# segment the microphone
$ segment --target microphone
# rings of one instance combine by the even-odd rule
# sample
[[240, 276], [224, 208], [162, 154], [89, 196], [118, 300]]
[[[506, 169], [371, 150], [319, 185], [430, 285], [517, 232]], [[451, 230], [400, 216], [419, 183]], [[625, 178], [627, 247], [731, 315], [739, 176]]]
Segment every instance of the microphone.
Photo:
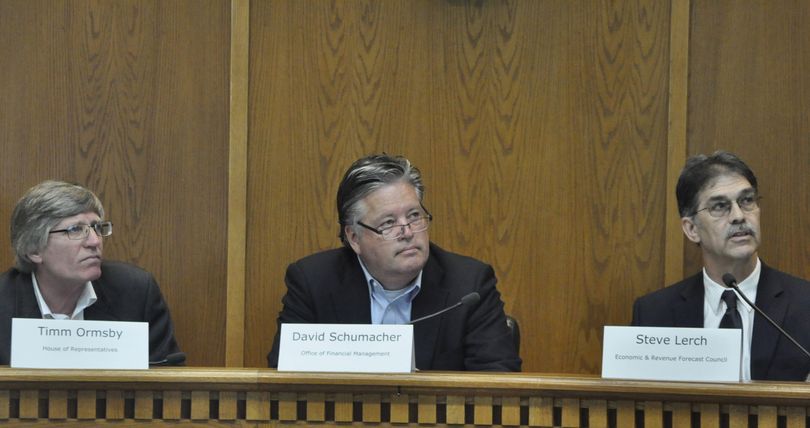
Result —
[[150, 361], [149, 364], [151, 366], [172, 366], [179, 365], [185, 362], [186, 358], [186, 354], [183, 352], [175, 352], [167, 355], [164, 359], [156, 361]]
[[480, 295], [476, 292], [472, 292], [462, 297], [460, 301], [451, 306], [450, 306], [432, 314], [418, 318], [418, 319], [410, 321], [409, 325], [410, 324], [414, 324], [437, 316], [463, 305], [472, 305], [480, 301]]
[[733, 289], [742, 297], [745, 302], [768, 321], [772, 325], [785, 337], [788, 339], [806, 355], [810, 360], [810, 353], [796, 340], [767, 315], [761, 309], [748, 299], [744, 293], [739, 288], [735, 277], [729, 273], [723, 274], [722, 280], [725, 285]]

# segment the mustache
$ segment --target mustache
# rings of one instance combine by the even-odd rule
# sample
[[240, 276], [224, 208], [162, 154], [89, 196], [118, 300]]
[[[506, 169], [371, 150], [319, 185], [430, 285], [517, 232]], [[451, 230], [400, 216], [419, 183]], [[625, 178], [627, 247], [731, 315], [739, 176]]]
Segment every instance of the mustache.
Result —
[[734, 235], [738, 233], [745, 233], [750, 235], [755, 236], [755, 232], [749, 225], [745, 224], [740, 224], [738, 225], [732, 225], [727, 232], [727, 238], [731, 238]]

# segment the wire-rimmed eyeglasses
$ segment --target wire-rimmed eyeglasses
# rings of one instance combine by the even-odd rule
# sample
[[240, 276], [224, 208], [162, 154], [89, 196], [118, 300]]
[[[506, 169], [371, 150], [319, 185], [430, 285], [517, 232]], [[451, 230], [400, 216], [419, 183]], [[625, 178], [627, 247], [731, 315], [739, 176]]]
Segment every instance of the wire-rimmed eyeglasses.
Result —
[[111, 235], [113, 223], [108, 221], [106, 222], [100, 222], [89, 224], [80, 224], [72, 225], [66, 228], [58, 230], [53, 230], [49, 232], [50, 234], [57, 233], [65, 233], [69, 240], [84, 240], [89, 234], [91, 229], [100, 237], [106, 237]]
[[405, 224], [395, 224], [376, 228], [368, 225], [360, 221], [356, 221], [358, 225], [367, 229], [381, 236], [385, 240], [396, 240], [402, 237], [405, 233], [406, 227], [408, 227], [412, 233], [417, 233], [422, 232], [428, 229], [432, 220], [432, 215], [425, 210], [425, 214], [411, 217], [411, 221]]
[[713, 218], [721, 218], [726, 216], [731, 212], [733, 203], [736, 202], [742, 211], [747, 212], [751, 212], [755, 210], [759, 207], [759, 200], [763, 198], [755, 194], [748, 194], [740, 197], [733, 201], [725, 199], [710, 202], [707, 206], [696, 211], [694, 215], [696, 215], [700, 212], [706, 210]]

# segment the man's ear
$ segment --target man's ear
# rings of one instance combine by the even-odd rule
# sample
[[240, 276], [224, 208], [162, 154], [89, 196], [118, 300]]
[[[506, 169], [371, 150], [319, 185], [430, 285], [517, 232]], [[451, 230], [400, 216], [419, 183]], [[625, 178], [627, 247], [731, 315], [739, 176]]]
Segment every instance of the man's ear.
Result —
[[359, 234], [355, 231], [355, 227], [347, 224], [344, 228], [344, 233], [346, 237], [346, 240], [355, 253], [359, 255], [360, 254], [359, 239]]
[[698, 232], [698, 228], [693, 217], [682, 217], [681, 221], [682, 229], [685, 235], [688, 239], [694, 243], [699, 244], [700, 242], [700, 238]]
[[31, 253], [26, 255], [29, 261], [30, 261], [35, 264], [40, 264], [42, 263], [42, 259], [41, 255], [37, 252], [35, 253]]

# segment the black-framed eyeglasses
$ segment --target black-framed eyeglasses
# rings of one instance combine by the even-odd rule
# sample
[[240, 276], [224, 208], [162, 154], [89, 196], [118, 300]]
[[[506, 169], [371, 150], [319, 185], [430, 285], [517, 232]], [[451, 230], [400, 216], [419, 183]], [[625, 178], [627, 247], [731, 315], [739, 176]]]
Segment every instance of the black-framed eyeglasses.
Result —
[[358, 225], [367, 229], [381, 236], [385, 240], [396, 240], [402, 237], [405, 233], [406, 227], [410, 229], [412, 233], [417, 233], [422, 232], [428, 229], [432, 220], [432, 216], [423, 206], [424, 213], [417, 216], [411, 217], [411, 221], [405, 224], [397, 224], [389, 225], [377, 228], [368, 225], [360, 221], [356, 221]]
[[759, 208], [759, 200], [763, 198], [755, 194], [748, 194], [740, 197], [733, 201], [727, 199], [712, 201], [705, 207], [696, 211], [694, 215], [696, 215], [700, 212], [706, 210], [713, 218], [721, 218], [727, 216], [731, 211], [733, 202], [734, 204], [735, 201], [742, 211], [747, 212], [751, 212]]
[[101, 222], [93, 223], [89, 225], [85, 224], [76, 224], [63, 229], [50, 231], [49, 234], [58, 233], [65, 233], [69, 240], [84, 240], [89, 234], [91, 229], [100, 237], [106, 237], [112, 234], [113, 223], [108, 221], [106, 222]]

